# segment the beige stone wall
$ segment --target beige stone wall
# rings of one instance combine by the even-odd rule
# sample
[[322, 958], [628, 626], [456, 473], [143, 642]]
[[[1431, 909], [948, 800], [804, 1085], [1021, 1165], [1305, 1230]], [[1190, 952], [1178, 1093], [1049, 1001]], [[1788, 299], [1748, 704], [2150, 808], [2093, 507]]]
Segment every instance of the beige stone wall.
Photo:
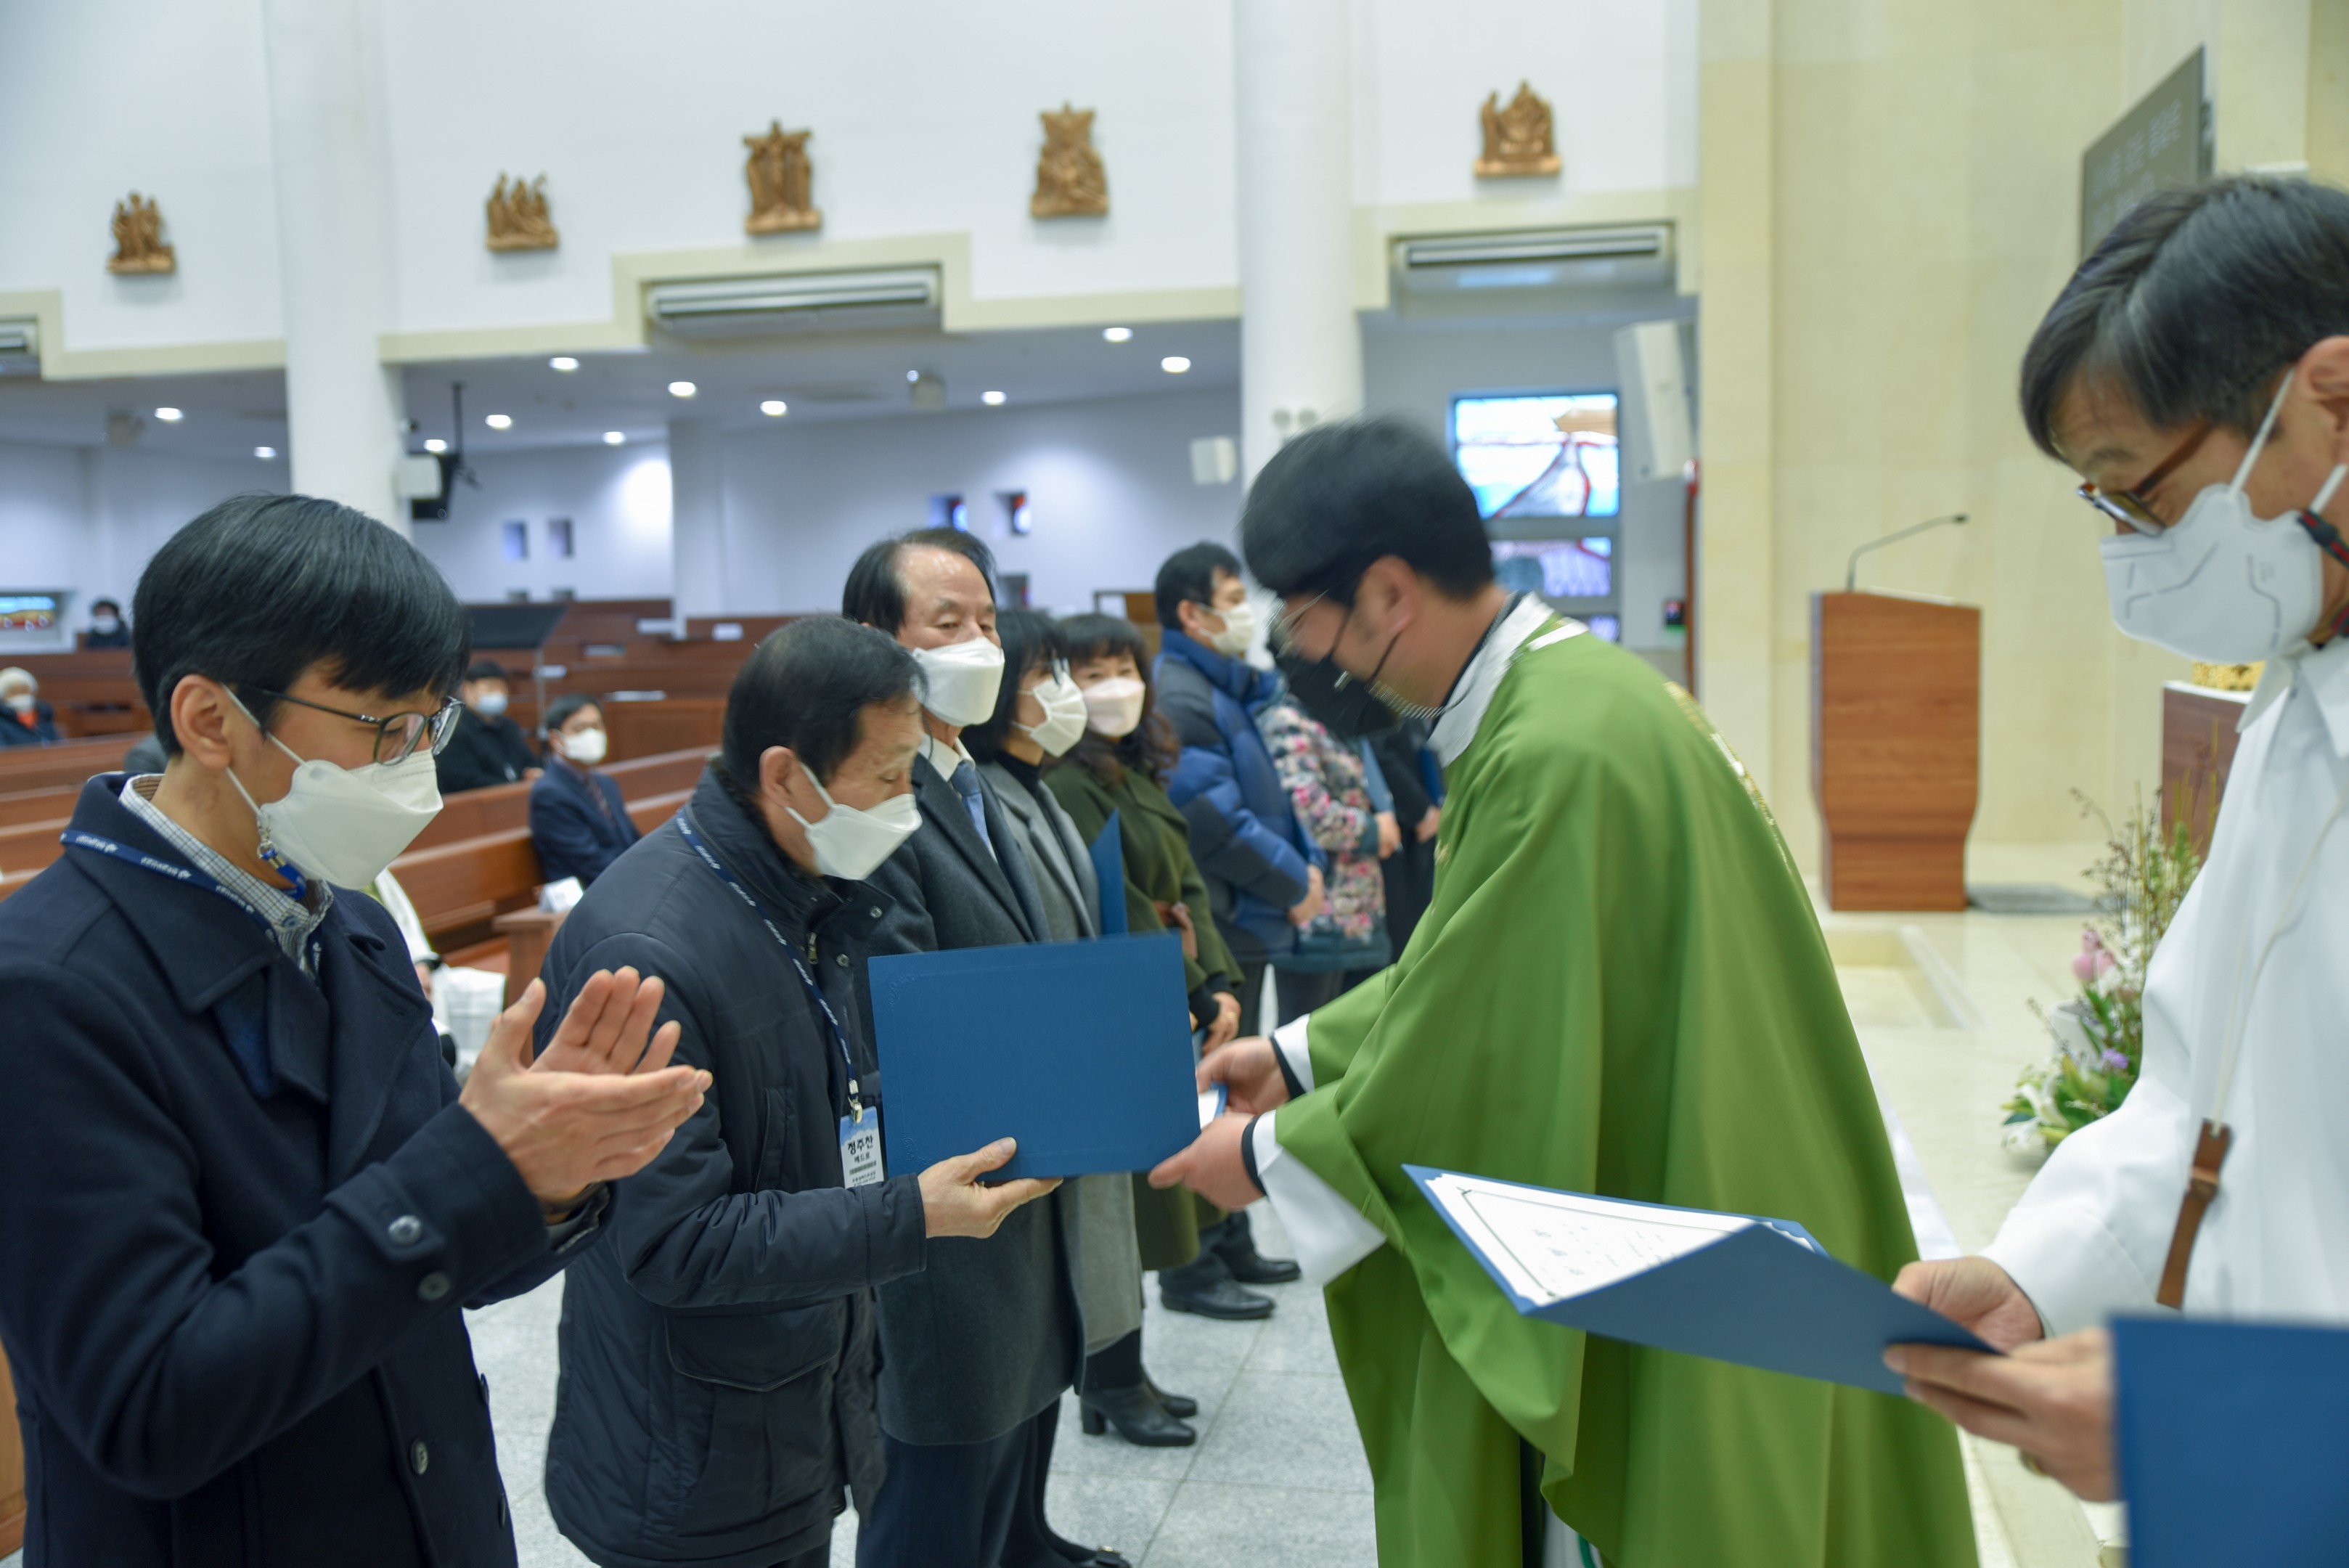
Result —
[[2085, 838], [2072, 789], [2116, 805], [2158, 783], [2159, 682], [2185, 675], [2185, 662], [2118, 638], [2106, 616], [2095, 519], [2069, 494], [2075, 481], [2029, 445], [2015, 409], [2015, 369], [2032, 328], [2075, 265], [2080, 157], [2087, 143], [2199, 43], [2207, 45], [2220, 168], [2306, 162], [2321, 140], [2349, 165], [2338, 87], [2349, 35], [2343, 0], [1704, 0], [1702, 102], [1702, 420], [1705, 492], [1699, 584], [1701, 697], [1767, 788], [1799, 861], [1816, 867], [1819, 827], [1810, 792], [1809, 595], [1840, 585], [1853, 546], [1936, 514], [1964, 510], [1974, 521], [1868, 556], [1861, 584], [1951, 596], [1984, 609], [1982, 779], [1975, 845], [2058, 844]]

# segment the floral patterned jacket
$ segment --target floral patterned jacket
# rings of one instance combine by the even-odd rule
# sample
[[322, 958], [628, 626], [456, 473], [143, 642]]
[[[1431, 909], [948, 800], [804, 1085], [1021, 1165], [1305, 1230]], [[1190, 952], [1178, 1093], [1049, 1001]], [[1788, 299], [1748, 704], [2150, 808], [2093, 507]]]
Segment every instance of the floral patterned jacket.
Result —
[[[1384, 886], [1378, 852], [1378, 826], [1360, 753], [1340, 742], [1285, 694], [1261, 710], [1257, 722], [1300, 822], [1330, 857], [1326, 879], [1329, 909], [1300, 934], [1384, 946]], [[1364, 967], [1387, 961], [1375, 956]]]

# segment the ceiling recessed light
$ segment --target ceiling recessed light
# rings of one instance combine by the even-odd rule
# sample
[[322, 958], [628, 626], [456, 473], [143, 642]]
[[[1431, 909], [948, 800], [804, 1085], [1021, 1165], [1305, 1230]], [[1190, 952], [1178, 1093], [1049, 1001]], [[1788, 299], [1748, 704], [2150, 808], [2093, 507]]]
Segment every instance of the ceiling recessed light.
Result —
[[173, 407], [160, 407], [154, 410], [155, 418], [164, 422], [179, 422], [183, 417], [182, 410]]
[[1110, 327], [1103, 329], [1102, 334], [1104, 340], [1112, 343], [1123, 343], [1130, 340], [1133, 337], [1133, 329], [1125, 327]]
[[580, 364], [576, 358], [569, 356], [555, 356], [549, 360], [550, 368], [559, 372], [567, 372], [575, 371]]
[[278, 454], [275, 448], [266, 445], [258, 445], [254, 450], [254, 454], [255, 458], [263, 460], [274, 460]]
[[623, 444], [626, 439], [624, 432], [617, 431], [610, 431], [604, 433], [602, 439], [605, 444], [615, 446]]
[[765, 400], [759, 406], [762, 414], [771, 417], [782, 417], [788, 413], [788, 404], [783, 400]]
[[502, 413], [495, 413], [486, 416], [485, 422], [490, 430], [503, 431], [509, 429], [512, 423], [511, 416]]
[[690, 398], [696, 395], [698, 388], [694, 382], [688, 380], [676, 380], [668, 383], [667, 389], [672, 396], [682, 399]]
[[444, 440], [438, 438], [428, 439], [423, 444], [425, 452], [431, 454], [444, 454], [449, 449], [449, 443]]
[[1191, 368], [1191, 360], [1187, 358], [1180, 356], [1169, 356], [1161, 359], [1161, 369], [1169, 374], [1180, 374], [1187, 372]]
[[988, 406], [999, 406], [1006, 402], [1006, 394], [1000, 390], [991, 389], [982, 392], [982, 402]]

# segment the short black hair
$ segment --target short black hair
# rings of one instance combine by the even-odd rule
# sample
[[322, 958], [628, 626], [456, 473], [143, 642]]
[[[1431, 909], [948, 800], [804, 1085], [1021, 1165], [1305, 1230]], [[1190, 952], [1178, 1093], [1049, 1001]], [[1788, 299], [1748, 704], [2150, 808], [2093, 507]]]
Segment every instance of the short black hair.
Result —
[[1134, 730], [1114, 742], [1090, 728], [1061, 761], [1084, 767], [1105, 784], [1116, 784], [1123, 768], [1135, 768], [1162, 784], [1179, 763], [1182, 746], [1170, 722], [1157, 711], [1151, 659], [1139, 628], [1129, 618], [1090, 612], [1061, 620], [1058, 630], [1066, 656], [1072, 663], [1124, 653], [1132, 657], [1145, 689], [1143, 716]]
[[984, 723], [962, 729], [961, 740], [978, 761], [993, 761], [1000, 755], [1017, 713], [1019, 688], [1030, 671], [1066, 657], [1059, 628], [1050, 616], [1034, 610], [1014, 608], [998, 612], [997, 629], [1004, 659], [1003, 677], [995, 711]]
[[121, 607], [119, 602], [109, 597], [99, 597], [90, 602], [89, 608], [90, 613], [94, 614], [102, 609], [113, 611], [119, 616]]
[[2020, 397], [2025, 428], [2043, 452], [2060, 460], [2054, 421], [2064, 397], [2084, 380], [2124, 393], [2154, 430], [2173, 430], [2202, 418], [2247, 435], [2257, 428], [2273, 394], [2272, 376], [2325, 337], [2349, 331], [2349, 192], [2305, 181], [2240, 174], [2148, 196], [2127, 213], [2081, 264], [2037, 327], [2022, 362]]
[[503, 682], [510, 680], [507, 671], [496, 660], [484, 659], [473, 661], [464, 670], [463, 680], [467, 683], [488, 680], [494, 680]]
[[722, 747], [717, 764], [722, 779], [738, 800], [754, 800], [760, 785], [760, 759], [770, 747], [787, 746], [818, 778], [826, 781], [861, 743], [863, 711], [871, 705], [919, 701], [920, 671], [915, 658], [885, 633], [842, 618], [812, 614], [794, 619], [764, 638], [733, 679], [724, 715]]
[[852, 567], [844, 585], [842, 613], [846, 618], [894, 634], [903, 626], [906, 607], [905, 587], [897, 566], [907, 550], [926, 547], [941, 549], [963, 556], [978, 568], [992, 598], [998, 598], [996, 563], [988, 545], [975, 536], [957, 529], [934, 527], [916, 530], [877, 542], [862, 553]]
[[1350, 606], [1363, 571], [1381, 557], [1395, 556], [1451, 597], [1466, 597], [1494, 580], [1491, 547], [1475, 495], [1439, 442], [1401, 420], [1379, 419], [1319, 426], [1288, 442], [1262, 470], [1250, 491], [1241, 522], [1244, 553], [1257, 582], [1275, 595], [1318, 594]]
[[600, 701], [595, 695], [574, 692], [558, 696], [549, 703], [543, 721], [543, 732], [551, 737], [577, 713], [586, 708], [595, 707], [601, 718], [605, 714]]
[[277, 704], [259, 691], [285, 691], [315, 664], [336, 685], [365, 692], [446, 696], [454, 689], [470, 652], [470, 624], [445, 579], [424, 556], [392, 529], [338, 502], [303, 495], [243, 494], [222, 503], [177, 531], [150, 560], [135, 590], [134, 674], [167, 755], [181, 750], [169, 719], [171, 693], [188, 675], [202, 675], [233, 687], [259, 723], [268, 724]]
[[1179, 606], [1187, 601], [1211, 607], [1216, 571], [1224, 571], [1237, 578], [1244, 576], [1241, 560], [1229, 549], [1212, 542], [1202, 542], [1174, 552], [1159, 568], [1154, 587], [1157, 622], [1163, 629], [1180, 630]]

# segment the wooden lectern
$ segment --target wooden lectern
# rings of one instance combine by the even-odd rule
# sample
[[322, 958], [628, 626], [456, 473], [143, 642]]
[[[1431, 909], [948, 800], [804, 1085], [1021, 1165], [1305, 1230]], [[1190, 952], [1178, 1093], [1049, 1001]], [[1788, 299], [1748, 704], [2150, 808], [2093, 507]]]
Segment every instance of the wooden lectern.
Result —
[[1847, 591], [1812, 596], [1812, 780], [1824, 826], [1822, 873], [1828, 905], [1837, 910], [1960, 910], [1967, 907], [1963, 852], [1978, 798], [1980, 732], [1980, 610], [1975, 607], [1885, 594]]

